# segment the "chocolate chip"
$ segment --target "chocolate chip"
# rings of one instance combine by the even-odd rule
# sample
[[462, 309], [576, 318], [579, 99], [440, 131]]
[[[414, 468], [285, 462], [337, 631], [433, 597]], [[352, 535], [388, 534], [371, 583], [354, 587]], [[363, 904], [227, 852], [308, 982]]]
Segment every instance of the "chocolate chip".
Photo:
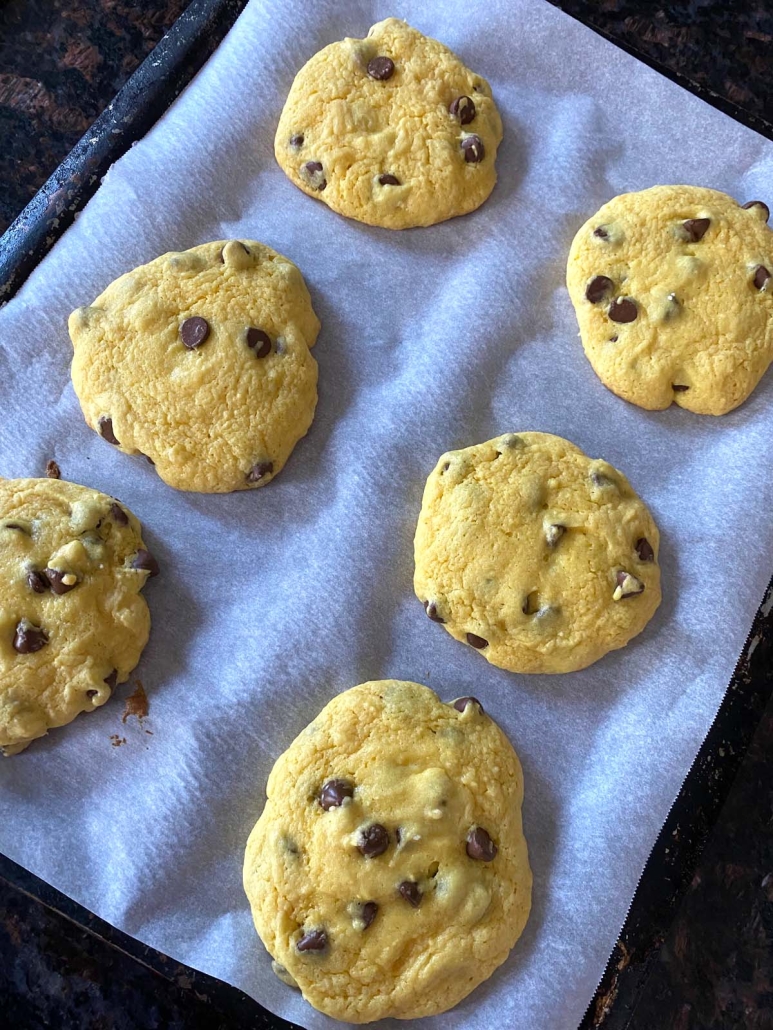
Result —
[[613, 593], [613, 600], [617, 601], [623, 599], [641, 594], [645, 588], [644, 583], [630, 573], [624, 570], [619, 570], [616, 574], [616, 580], [617, 586]]
[[628, 323], [632, 322], [637, 318], [638, 310], [635, 301], [629, 298], [621, 297], [614, 300], [610, 306], [608, 313], [609, 318], [614, 321], [620, 323]]
[[466, 635], [467, 642], [473, 647], [477, 649], [483, 649], [487, 647], [489, 643], [486, 639], [479, 636], [473, 633], [468, 632]]
[[756, 267], [754, 274], [753, 282], [756, 289], [761, 290], [766, 287], [766, 283], [771, 279], [771, 272], [765, 267], [761, 265]]
[[619, 338], [618, 335], [613, 335], [613, 336], [609, 338], [609, 342], [617, 342]]
[[450, 468], [450, 462], [445, 462], [441, 468], [440, 472], [443, 474]]
[[599, 303], [614, 287], [613, 281], [609, 277], [602, 275], [598, 275], [591, 279], [586, 286], [585, 296], [588, 301], [594, 304]]
[[472, 696], [467, 696], [456, 699], [453, 703], [453, 708], [462, 713], [464, 713], [468, 707], [472, 706], [476, 707], [481, 715], [484, 714], [484, 709], [480, 701], [476, 698]]
[[209, 322], [201, 316], [194, 316], [184, 320], [179, 328], [179, 333], [182, 341], [185, 347], [190, 350], [194, 350], [203, 344], [209, 336], [210, 330]]
[[353, 798], [354, 787], [350, 782], [340, 779], [331, 779], [323, 784], [317, 799], [320, 806], [326, 811], [332, 808], [341, 806], [346, 798]]
[[20, 654], [27, 654], [37, 652], [48, 643], [48, 637], [44, 631], [40, 628], [35, 626], [26, 619], [22, 619], [17, 625], [13, 641], [13, 646], [15, 651]]
[[140, 548], [135, 554], [131, 567], [135, 569], [149, 572], [149, 578], [153, 578], [159, 574], [160, 570], [158, 563], [148, 550]]
[[399, 885], [398, 890], [401, 896], [415, 908], [419, 907], [422, 898], [422, 894], [417, 883], [413, 881], [404, 881]]
[[701, 240], [707, 231], [710, 225], [710, 218], [700, 218], [698, 219], [691, 219], [685, 220], [682, 224], [683, 229], [686, 234], [688, 239], [692, 242], [697, 242]]
[[537, 591], [532, 591], [527, 596], [522, 606], [522, 610], [524, 614], [529, 615], [537, 614], [540, 610], [540, 603]]
[[[53, 593], [57, 595], [63, 595], [71, 591], [76, 586], [78, 581], [76, 576], [72, 573], [68, 573], [58, 570], [47, 568], [45, 574], [50, 584]], [[66, 583], [65, 580], [72, 580]]]
[[426, 601], [423, 602], [426, 613], [429, 619], [442, 625], [445, 621], [438, 613], [437, 604], [433, 601]]
[[308, 951], [319, 952], [325, 950], [328, 944], [328, 938], [326, 932], [321, 929], [315, 929], [304, 934], [296, 944], [296, 949], [299, 953]]
[[469, 96], [463, 95], [453, 100], [449, 107], [449, 111], [454, 117], [458, 117], [461, 124], [464, 125], [471, 123], [474, 119], [476, 115], [476, 108], [473, 100]]
[[555, 547], [560, 539], [566, 531], [566, 526], [559, 524], [550, 524], [545, 529], [546, 540], [549, 547]]
[[116, 437], [113, 428], [113, 423], [111, 418], [106, 416], [101, 416], [98, 420], [98, 430], [101, 436], [108, 442], [119, 447], [119, 441]]
[[672, 388], [674, 392], [685, 392], [689, 390], [689, 386], [681, 384], [672, 384]]
[[245, 476], [247, 483], [256, 483], [262, 480], [264, 477], [273, 473], [273, 462], [260, 462], [255, 464]]
[[379, 909], [378, 903], [371, 901], [363, 904], [361, 908], [361, 918], [364, 925], [362, 929], [368, 929], [375, 919]]
[[388, 80], [394, 73], [395, 67], [394, 63], [390, 58], [383, 56], [377, 56], [369, 61], [367, 68], [368, 75], [375, 80], [382, 81]]
[[322, 191], [326, 188], [327, 182], [324, 173], [323, 165], [317, 161], [309, 161], [301, 166], [300, 173], [305, 182], [313, 189], [318, 191]]
[[29, 571], [26, 578], [28, 586], [35, 592], [41, 594], [46, 592], [50, 585], [45, 573], [37, 570]]
[[116, 669], [113, 669], [111, 673], [106, 677], [104, 679], [104, 683], [108, 685], [112, 691], [116, 688], [118, 674]]
[[764, 202], [757, 200], [753, 200], [742, 205], [742, 209], [750, 209], [758, 207], [764, 211], [765, 215], [764, 219], [767, 223], [770, 215], [770, 211], [768, 207]]
[[90, 699], [98, 695], [98, 690], [94, 689], [90, 689], [86, 691], [86, 696]]
[[295, 149], [299, 149], [303, 145], [304, 141], [304, 135], [301, 133], [292, 135], [289, 140], [289, 145]]
[[607, 240], [609, 238], [609, 234], [607, 229], [603, 226], [599, 226], [593, 230], [593, 235], [598, 238]]
[[52, 459], [47, 462], [46, 469], [46, 477], [52, 479], [61, 479], [61, 471], [59, 465], [55, 460]]
[[126, 513], [117, 502], [111, 503], [110, 512], [110, 516], [117, 525], [125, 526], [129, 524], [129, 520]]
[[248, 327], [246, 335], [247, 346], [254, 350], [256, 358], [264, 358], [271, 352], [271, 340], [267, 333], [260, 329], [253, 327]]
[[378, 180], [380, 185], [385, 186], [389, 185], [394, 186], [400, 185], [400, 180], [392, 174], [388, 173], [380, 174]]
[[386, 828], [382, 824], [374, 823], [360, 831], [360, 833], [357, 844], [358, 849], [365, 857], [372, 858], [377, 857], [386, 851], [390, 842], [389, 834]]
[[466, 136], [460, 143], [466, 163], [479, 163], [484, 159], [485, 153], [485, 149], [482, 141], [479, 136], [475, 135]]
[[643, 537], [637, 540], [635, 544], [635, 549], [640, 561], [645, 562], [655, 562], [655, 556], [654, 551], [649, 541]]
[[475, 826], [468, 832], [466, 843], [466, 851], [468, 856], [473, 859], [488, 862], [493, 861], [497, 854], [497, 847], [486, 830], [481, 827]]
[[612, 478], [602, 472], [594, 471], [589, 475], [594, 486], [599, 487], [615, 486], [617, 485]]

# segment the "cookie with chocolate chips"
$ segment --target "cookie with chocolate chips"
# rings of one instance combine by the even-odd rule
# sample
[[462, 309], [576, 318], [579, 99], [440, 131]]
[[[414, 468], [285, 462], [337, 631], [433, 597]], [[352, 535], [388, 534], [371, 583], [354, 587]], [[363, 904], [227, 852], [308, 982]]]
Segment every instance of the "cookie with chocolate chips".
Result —
[[311, 58], [295, 78], [280, 119], [275, 140], [275, 156], [286, 175], [301, 189], [342, 215], [376, 226], [394, 229], [431, 225], [475, 210], [486, 200], [496, 183], [495, 160], [503, 127], [488, 83], [464, 65], [447, 47], [392, 17], [373, 26], [365, 39], [348, 38], [328, 46]]
[[247, 843], [243, 878], [255, 925], [282, 981], [298, 987], [313, 1006], [336, 1019], [359, 1024], [387, 1017], [416, 1018], [444, 1012], [463, 999], [505, 960], [523, 930], [530, 910], [531, 875], [521, 821], [523, 783], [520, 763], [507, 738], [474, 698], [442, 701], [429, 689], [415, 683], [387, 680], [361, 684], [334, 698], [277, 761], [268, 779], [266, 805]]
[[62, 480], [42, 479], [0, 480], [0, 748], [6, 755], [18, 753], [53, 727], [61, 726], [105, 703], [118, 682], [125, 681], [138, 662], [148, 638], [150, 623], [148, 607], [140, 591], [159, 568], [142, 541], [140, 523], [125, 505], [97, 491]]
[[69, 327], [74, 349], [72, 380], [87, 422], [111, 446], [126, 453], [147, 456], [164, 482], [178, 489], [211, 493], [249, 489], [267, 484], [277, 475], [312, 422], [317, 398], [317, 365], [310, 352], [320, 328], [303, 278], [295, 264], [257, 241], [210, 242], [179, 253], [168, 253], [116, 279], [90, 306], [76, 309], [70, 317]]
[[559, 673], [583, 669], [641, 632], [660, 604], [659, 533], [652, 517], [623, 474], [604, 461], [589, 459], [576, 445], [551, 434], [526, 432], [510, 434], [442, 456], [427, 482], [415, 537], [415, 591], [430, 619], [496, 666], [519, 673]]
[[603, 384], [619, 396], [646, 409], [663, 409], [673, 403], [697, 413], [721, 415], [737, 407], [749, 396], [773, 360], [773, 232], [768, 225], [769, 209], [761, 200], [741, 204], [717, 190], [688, 186], [660, 186], [619, 196], [604, 205], [577, 233], [570, 251], [567, 274], [568, 289], [577, 314], [586, 355]]

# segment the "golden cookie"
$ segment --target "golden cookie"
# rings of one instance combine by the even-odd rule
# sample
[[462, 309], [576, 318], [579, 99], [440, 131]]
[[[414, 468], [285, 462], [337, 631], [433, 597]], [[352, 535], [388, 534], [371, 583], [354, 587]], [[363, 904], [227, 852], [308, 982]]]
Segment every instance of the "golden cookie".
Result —
[[660, 604], [659, 533], [648, 510], [622, 474], [604, 461], [588, 459], [573, 443], [549, 434], [529, 432], [507, 435], [442, 456], [427, 482], [415, 537], [415, 591], [431, 620], [442, 624], [452, 636], [478, 650], [490, 663], [513, 672], [534, 673], [568, 672], [584, 668], [641, 632]]
[[150, 623], [148, 608], [140, 592], [148, 577], [158, 573], [158, 565], [144, 546], [137, 517], [112, 497], [70, 482], [48, 479], [0, 480], [0, 746], [5, 754], [16, 754], [38, 737], [105, 703], [118, 682], [124, 682], [137, 663], [148, 638]]
[[431, 690], [415, 683], [387, 680], [362, 684], [334, 698], [278, 760], [269, 777], [265, 809], [250, 836], [245, 856], [244, 881], [257, 931], [274, 961], [274, 970], [285, 982], [299, 987], [307, 1001], [326, 1014], [355, 1024], [388, 1017], [415, 1018], [445, 1011], [455, 1005], [502, 964], [524, 928], [530, 910], [531, 876], [521, 822], [522, 774], [518, 758], [502, 732], [472, 697], [444, 705]]
[[495, 156], [502, 137], [502, 124], [487, 82], [467, 68], [447, 47], [392, 17], [373, 26], [364, 40], [348, 38], [328, 46], [311, 58], [296, 76], [280, 119], [275, 140], [275, 156], [286, 175], [304, 192], [325, 202], [333, 211], [369, 224], [394, 229], [430, 225], [474, 210], [486, 200], [496, 183]]
[[584, 350], [601, 381], [619, 396], [646, 409], [663, 409], [674, 403], [697, 413], [720, 415], [734, 409], [750, 395], [773, 359], [773, 234], [766, 224], [769, 213], [766, 204], [756, 200], [742, 206], [722, 192], [691, 186], [661, 186], [619, 196], [603, 206], [578, 232], [571, 247], [567, 273], [568, 289], [578, 317]]
[[297, 442], [309, 429], [316, 405], [317, 365], [309, 351], [320, 329], [303, 278], [293, 263], [256, 241], [219, 241], [164, 255], [118, 278], [88, 307], [79, 308], [70, 316], [69, 327], [74, 349], [72, 380], [88, 424], [122, 452], [149, 456], [162, 479], [176, 489], [223, 493], [265, 485], [281, 470]]

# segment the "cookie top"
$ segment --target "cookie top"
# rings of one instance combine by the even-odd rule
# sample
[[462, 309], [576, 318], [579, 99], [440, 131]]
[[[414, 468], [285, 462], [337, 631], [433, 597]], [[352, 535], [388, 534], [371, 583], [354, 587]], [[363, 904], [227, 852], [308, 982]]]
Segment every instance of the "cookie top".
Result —
[[474, 210], [486, 200], [496, 183], [495, 156], [502, 137], [502, 124], [487, 82], [467, 68], [447, 47], [392, 17], [374, 25], [365, 39], [348, 38], [328, 46], [311, 58], [296, 76], [280, 118], [275, 141], [275, 157], [286, 174], [301, 190], [327, 203], [336, 212], [369, 224], [394, 229], [430, 225]]
[[278, 760], [268, 779], [266, 806], [248, 841], [243, 877], [257, 929], [283, 980], [298, 985], [307, 1001], [330, 1016], [358, 1024], [385, 1017], [412, 1018], [443, 1012], [457, 1003], [501, 965], [522, 931], [530, 910], [531, 876], [521, 822], [522, 774], [518, 758], [501, 730], [471, 697], [444, 705], [431, 690], [415, 683], [387, 680], [361, 684], [334, 698]]
[[570, 250], [567, 274], [568, 289], [578, 317], [584, 350], [600, 380], [619, 396], [646, 409], [663, 409], [673, 402], [696, 413], [722, 415], [747, 399], [773, 359], [773, 233], [767, 225], [768, 207], [758, 200], [741, 205], [722, 192], [691, 186], [661, 186], [619, 196], [604, 205], [578, 232]]
[[256, 241], [211, 242], [180, 253], [168, 253], [118, 278], [89, 306], [76, 309], [70, 317], [69, 328], [74, 348], [72, 379], [87, 423], [112, 445], [129, 454], [143, 454], [152, 461], [163, 481], [178, 489], [206, 492], [225, 492], [265, 485], [277, 474], [311, 423], [316, 405], [317, 365], [309, 351], [320, 329], [303, 279], [295, 264]]
[[590, 459], [574, 444], [550, 434], [526, 432], [510, 434], [442, 456], [427, 482], [415, 537], [415, 590], [430, 619], [441, 624], [452, 636], [476, 649], [492, 664], [517, 673], [558, 673], [582, 669], [627, 642], [644, 628], [660, 603], [659, 534], [652, 517], [623, 474], [604, 461]]
[[17, 753], [50, 728], [67, 724], [80, 714], [105, 704], [117, 682], [125, 681], [137, 663], [148, 638], [150, 623], [148, 608], [140, 592], [149, 576], [155, 575], [159, 568], [143, 543], [139, 521], [122, 503], [97, 491], [65, 481], [45, 479], [0, 480], [0, 748], [7, 754]]

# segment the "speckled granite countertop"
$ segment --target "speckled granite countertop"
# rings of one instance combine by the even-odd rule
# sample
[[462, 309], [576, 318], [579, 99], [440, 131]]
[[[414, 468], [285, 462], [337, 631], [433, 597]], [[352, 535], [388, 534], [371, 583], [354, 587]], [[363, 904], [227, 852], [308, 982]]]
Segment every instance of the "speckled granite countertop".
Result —
[[[769, 706], [694, 877], [628, 1023], [629, 1030], [773, 1030], [773, 705]], [[0, 865], [0, 1025], [19, 1029], [53, 1027], [57, 1030], [255, 1028], [267, 1025], [249, 999], [205, 977], [197, 977], [156, 953], [136, 945], [4, 861]], [[186, 6], [183, 0], [6, 0], [0, 11], [0, 231], [6, 228]], [[720, 108], [773, 136], [773, 93], [769, 81], [773, 62], [773, 3], [691, 0], [654, 5], [644, 0], [564, 0], [559, 4], [617, 42], [702, 88]]]

